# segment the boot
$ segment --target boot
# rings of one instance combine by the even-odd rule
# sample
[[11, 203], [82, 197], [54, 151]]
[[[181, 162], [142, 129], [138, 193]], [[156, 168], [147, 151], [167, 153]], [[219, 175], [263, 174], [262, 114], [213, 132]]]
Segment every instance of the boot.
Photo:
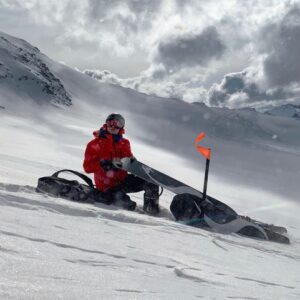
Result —
[[159, 212], [159, 198], [154, 196], [150, 197], [145, 194], [144, 195], [144, 201], [143, 210], [147, 213], [153, 215], [158, 214]]
[[135, 210], [136, 206], [136, 202], [131, 200], [130, 197], [123, 192], [119, 192], [121, 191], [114, 193], [115, 203], [116, 205], [128, 210], [133, 211]]

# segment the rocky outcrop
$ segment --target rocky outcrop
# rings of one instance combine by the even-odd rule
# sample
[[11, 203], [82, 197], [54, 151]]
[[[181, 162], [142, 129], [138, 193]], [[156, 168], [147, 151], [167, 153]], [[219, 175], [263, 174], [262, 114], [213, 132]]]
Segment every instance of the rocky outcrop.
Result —
[[[35, 90], [35, 95], [38, 95], [40, 89], [41, 98], [48, 100], [51, 104], [69, 106], [72, 104], [71, 96], [66, 90], [61, 80], [54, 75], [49, 68], [43, 58], [38, 48], [32, 46], [23, 40], [11, 39], [6, 35], [4, 36], [0, 34], [0, 83], [4, 81], [10, 84], [11, 87], [21, 88], [28, 91]], [[40, 102], [46, 102], [44, 100]]]

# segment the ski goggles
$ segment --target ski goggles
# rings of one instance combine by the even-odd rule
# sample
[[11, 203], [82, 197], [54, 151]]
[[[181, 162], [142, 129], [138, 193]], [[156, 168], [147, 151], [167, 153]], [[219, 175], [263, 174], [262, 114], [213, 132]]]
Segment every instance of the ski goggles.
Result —
[[118, 129], [122, 129], [121, 122], [118, 120], [110, 120], [106, 122], [107, 126], [113, 128]]

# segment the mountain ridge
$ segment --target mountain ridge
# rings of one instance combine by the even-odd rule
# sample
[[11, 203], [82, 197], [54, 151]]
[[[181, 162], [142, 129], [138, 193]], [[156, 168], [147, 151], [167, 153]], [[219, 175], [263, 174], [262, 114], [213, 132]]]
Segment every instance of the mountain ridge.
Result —
[[43, 104], [48, 102], [54, 105], [61, 105], [70, 106], [72, 103], [71, 96], [66, 90], [61, 80], [54, 75], [50, 70], [45, 61], [45, 57], [37, 47], [31, 46], [28, 42], [11, 37], [1, 32], [0, 33], [0, 84], [2, 88], [13, 89], [19, 93], [21, 97], [34, 99], [36, 103]]

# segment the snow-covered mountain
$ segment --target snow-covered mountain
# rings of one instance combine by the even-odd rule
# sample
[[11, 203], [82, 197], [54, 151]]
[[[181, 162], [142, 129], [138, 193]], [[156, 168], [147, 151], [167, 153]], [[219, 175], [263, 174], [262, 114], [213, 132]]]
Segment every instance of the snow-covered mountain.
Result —
[[24, 40], [17, 39], [0, 32], [0, 87], [3, 93], [7, 91], [7, 98], [11, 94], [10, 90], [18, 94], [24, 100], [33, 100], [39, 104], [43, 104], [49, 102], [56, 105], [71, 105], [71, 98], [69, 94], [65, 89], [62, 83], [49, 69], [47, 65], [47, 58], [42, 54], [40, 52], [38, 48], [32, 46]]
[[[258, 109], [252, 108], [248, 108], [245, 110], [250, 110], [258, 112], [267, 114], [271, 116], [279, 116], [300, 119], [300, 109], [299, 105], [289, 104], [274, 106], [268, 105], [265, 107], [261, 107]], [[135, 85], [130, 82], [130, 79], [123, 79], [119, 78], [116, 74], [114, 74], [107, 70], [90, 70], [88, 69], [83, 71], [83, 73], [99, 81], [99, 82], [113, 84], [118, 86], [134, 88]], [[205, 104], [198, 102], [193, 102], [194, 105], [205, 105]]]
[[[0, 79], [0, 251], [0, 298], [7, 299], [83, 299], [200, 299], [298, 299], [300, 295], [299, 283], [300, 257], [299, 189], [300, 169], [300, 133], [298, 120], [261, 114], [249, 109], [239, 110], [219, 109], [151, 96], [117, 86], [102, 83], [50, 59], [22, 40], [1, 34], [6, 40], [1, 40], [1, 70], [8, 70], [13, 77]], [[126, 117], [126, 136], [130, 138], [134, 155], [146, 163], [198, 189], [202, 188], [205, 161], [194, 149], [194, 139], [203, 130], [208, 135], [202, 145], [213, 148], [208, 188], [209, 194], [227, 203], [240, 213], [263, 221], [287, 226], [292, 243], [289, 247], [233, 235], [225, 235], [205, 231], [175, 223], [169, 211], [169, 206], [173, 196], [170, 192], [165, 192], [160, 199], [162, 214], [156, 218], [103, 205], [91, 206], [36, 194], [34, 190], [38, 177], [49, 175], [58, 169], [69, 168], [81, 171], [85, 145], [92, 137], [92, 131], [102, 125], [106, 114], [116, 110]], [[72, 101], [72, 105], [64, 105], [59, 92], [48, 96], [39, 86], [32, 94], [30, 81], [24, 80], [18, 86], [18, 76], [23, 72], [38, 79], [44, 78], [39, 68], [44, 64], [51, 75], [57, 78]], [[35, 64], [27, 63], [18, 56], [14, 59], [19, 47], [27, 53], [26, 57], [36, 56]], [[141, 207], [142, 193], [131, 196]], [[41, 98], [43, 103], [60, 103], [60, 105], [40, 105]]]
[[299, 120], [300, 118], [300, 106], [291, 104], [286, 104], [288, 105], [283, 105], [276, 107], [270, 109], [270, 108], [265, 111], [266, 114], [271, 115], [277, 116], [288, 117], [294, 118]]

